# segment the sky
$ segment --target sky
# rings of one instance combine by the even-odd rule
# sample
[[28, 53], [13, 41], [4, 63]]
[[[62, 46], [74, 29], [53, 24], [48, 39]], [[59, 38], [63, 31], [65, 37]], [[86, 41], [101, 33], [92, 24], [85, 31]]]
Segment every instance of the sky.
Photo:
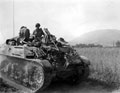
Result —
[[[119, 0], [4, 0], [0, 0], [0, 42], [4, 41], [5, 39], [13, 37], [13, 35], [16, 36], [18, 35], [20, 27], [23, 26], [27, 26], [30, 30], [31, 34], [35, 28], [35, 24], [38, 23], [40, 23], [42, 28], [48, 28], [50, 32], [56, 36], [57, 38], [62, 37], [63, 37], [67, 40], [65, 41], [70, 41], [74, 39], [75, 38], [79, 37], [79, 36], [88, 32], [100, 29], [120, 29], [120, 2]], [[13, 8], [13, 4], [14, 5], [14, 8]], [[13, 3], [13, 1], [14, 1], [14, 4]], [[14, 30], [14, 35], [13, 33]]]

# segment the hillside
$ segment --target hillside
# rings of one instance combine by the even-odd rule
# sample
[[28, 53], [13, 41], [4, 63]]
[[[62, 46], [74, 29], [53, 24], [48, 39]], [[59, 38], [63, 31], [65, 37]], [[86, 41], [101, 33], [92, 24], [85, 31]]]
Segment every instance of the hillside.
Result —
[[103, 30], [98, 30], [86, 33], [87, 34], [84, 34], [81, 36], [71, 41], [70, 44], [74, 45], [75, 44], [82, 43], [87, 44], [92, 43], [97, 44], [101, 44], [105, 46], [113, 46], [113, 43], [114, 45], [116, 41], [120, 40], [120, 30], [112, 29], [101, 29]]

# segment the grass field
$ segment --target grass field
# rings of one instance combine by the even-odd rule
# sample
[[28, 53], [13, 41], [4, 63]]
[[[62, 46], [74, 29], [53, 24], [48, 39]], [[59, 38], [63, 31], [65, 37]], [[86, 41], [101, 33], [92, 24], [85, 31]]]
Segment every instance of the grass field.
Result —
[[110, 85], [115, 85], [119, 86], [120, 84], [120, 48], [76, 48], [76, 49], [80, 55], [81, 55], [85, 56], [89, 58], [91, 62], [90, 70], [91, 70], [90, 78], [93, 78], [94, 79], [103, 81]]

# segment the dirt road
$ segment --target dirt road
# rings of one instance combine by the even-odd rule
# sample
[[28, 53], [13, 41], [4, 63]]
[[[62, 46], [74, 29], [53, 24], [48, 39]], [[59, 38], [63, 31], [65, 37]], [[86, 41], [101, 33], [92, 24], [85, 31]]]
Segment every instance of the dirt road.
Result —
[[[116, 90], [116, 89], [112, 87], [108, 87], [107, 85], [102, 82], [97, 81], [89, 79], [89, 80], [83, 82], [77, 85], [71, 85], [67, 83], [60, 81], [54, 82], [50, 84], [50, 86], [43, 91], [42, 92], [38, 91], [37, 93], [120, 93], [120, 90]], [[7, 91], [3, 90], [5, 91], [0, 91], [0, 93], [2, 92], [3, 93], [23, 93], [21, 92], [12, 92], [8, 90]], [[1, 86], [3, 87], [4, 87], [6, 86]], [[1, 87], [0, 88], [1, 90]]]
[[[61, 82], [57, 82], [53, 83], [46, 89], [42, 93], [120, 93], [119, 91], [115, 90], [115, 88], [111, 87], [109, 87], [106, 85], [104, 83], [93, 80], [90, 80], [90, 79], [86, 81], [81, 83], [78, 85], [70, 85], [66, 83]], [[41, 92], [38, 91], [37, 93], [41, 93]]]

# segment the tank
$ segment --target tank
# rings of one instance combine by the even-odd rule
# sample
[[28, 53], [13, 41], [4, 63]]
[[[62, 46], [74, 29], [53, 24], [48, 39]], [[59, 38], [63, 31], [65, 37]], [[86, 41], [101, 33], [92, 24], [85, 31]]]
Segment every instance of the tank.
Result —
[[71, 83], [76, 83], [76, 82], [84, 80], [88, 78], [89, 74], [89, 68], [90, 62], [86, 57], [82, 56], [80, 56], [74, 48], [69, 45], [59, 46], [54, 42], [52, 43], [54, 44], [43, 44], [39, 47], [31, 46], [26, 44], [20, 45], [15, 44], [15, 39], [8, 39], [6, 44], [1, 45], [0, 50], [0, 77], [3, 81], [7, 82], [7, 84], [12, 86], [16, 88], [17, 89], [30, 93], [34, 93], [38, 91], [38, 90], [41, 91], [47, 87], [53, 80], [58, 79], [65, 80]]

